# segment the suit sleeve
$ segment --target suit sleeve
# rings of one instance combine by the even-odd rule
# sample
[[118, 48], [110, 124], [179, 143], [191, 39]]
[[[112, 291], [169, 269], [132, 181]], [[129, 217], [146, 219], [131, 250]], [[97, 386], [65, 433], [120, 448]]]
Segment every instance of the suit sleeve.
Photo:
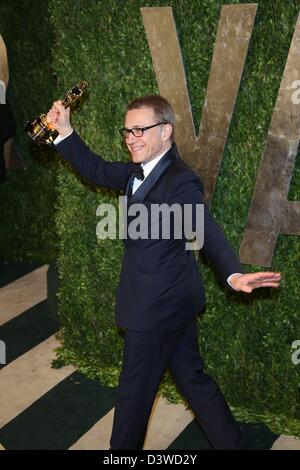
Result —
[[107, 162], [100, 156], [91, 151], [75, 131], [71, 135], [59, 143], [56, 147], [58, 151], [72, 166], [79, 174], [90, 182], [100, 186], [108, 187], [113, 189], [124, 190], [130, 173], [130, 163], [114, 162]]
[[216, 223], [208, 207], [204, 202], [203, 197], [203, 186], [199, 179], [191, 172], [190, 176], [182, 182], [178, 181], [176, 185], [176, 189], [172, 196], [172, 203], [176, 202], [182, 204], [189, 204], [192, 209], [191, 226], [187, 230], [195, 232], [199, 229], [199, 218], [197, 215], [196, 204], [203, 204], [204, 216], [200, 230], [204, 230], [203, 239], [203, 244], [202, 251], [205, 256], [212, 264], [221, 281], [228, 287], [227, 278], [234, 273], [242, 273], [243, 269], [238, 257], [232, 248], [219, 224]]

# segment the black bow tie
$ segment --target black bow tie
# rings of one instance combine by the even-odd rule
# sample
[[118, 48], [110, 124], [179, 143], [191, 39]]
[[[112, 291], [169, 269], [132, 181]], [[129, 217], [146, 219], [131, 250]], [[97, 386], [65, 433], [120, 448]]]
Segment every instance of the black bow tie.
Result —
[[134, 175], [137, 179], [142, 180], [144, 179], [144, 175], [143, 168], [142, 168], [140, 163], [135, 163], [131, 162], [131, 174]]

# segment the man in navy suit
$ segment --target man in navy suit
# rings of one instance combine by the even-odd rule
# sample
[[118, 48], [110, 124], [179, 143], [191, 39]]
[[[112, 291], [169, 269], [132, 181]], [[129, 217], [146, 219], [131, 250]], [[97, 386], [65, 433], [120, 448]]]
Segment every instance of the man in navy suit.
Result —
[[[164, 371], [168, 368], [214, 448], [219, 449], [241, 449], [245, 444], [240, 430], [219, 388], [213, 379], [204, 372], [198, 345], [196, 317], [203, 309], [205, 302], [203, 285], [193, 252], [187, 249], [187, 239], [174, 237], [174, 223], [167, 238], [162, 236], [136, 239], [128, 237], [125, 241], [125, 250], [117, 297], [116, 318], [118, 325], [125, 329], [124, 359], [120, 376], [111, 441], [111, 449], [142, 449], [152, 405]], [[198, 177], [179, 156], [174, 139], [174, 113], [169, 103], [162, 96], [146, 96], [135, 100], [128, 106], [125, 119], [125, 127], [121, 130], [133, 162], [107, 162], [92, 152], [71, 127], [68, 110], [63, 107], [60, 101], [55, 102], [48, 114], [48, 119], [59, 132], [55, 145], [59, 151], [83, 177], [96, 184], [125, 191], [128, 198], [128, 212], [134, 203], [143, 204], [149, 212], [154, 204], [178, 205], [183, 208], [187, 205], [192, 208], [190, 230], [194, 230], [197, 223], [197, 205], [203, 204], [203, 187]], [[202, 250], [212, 263], [222, 281], [231, 289], [248, 293], [259, 287], [279, 287], [280, 273], [256, 273], [242, 274], [242, 268], [236, 255], [206, 206], [204, 206], [204, 241]]]

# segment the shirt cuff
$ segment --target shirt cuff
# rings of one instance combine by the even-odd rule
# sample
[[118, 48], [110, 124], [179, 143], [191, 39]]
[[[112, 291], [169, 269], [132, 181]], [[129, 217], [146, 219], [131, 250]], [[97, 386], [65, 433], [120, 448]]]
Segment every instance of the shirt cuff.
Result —
[[0, 104], [6, 104], [6, 86], [4, 81], [2, 80], [0, 80]]
[[54, 141], [53, 142], [54, 145], [57, 145], [62, 141], [68, 137], [73, 133], [73, 128], [72, 131], [68, 134], [67, 135], [62, 137], [63, 136], [58, 135]]
[[227, 279], [227, 282], [232, 289], [231, 279], [232, 277], [237, 275], [240, 276], [244, 274], [241, 273], [235, 273], [231, 274]]

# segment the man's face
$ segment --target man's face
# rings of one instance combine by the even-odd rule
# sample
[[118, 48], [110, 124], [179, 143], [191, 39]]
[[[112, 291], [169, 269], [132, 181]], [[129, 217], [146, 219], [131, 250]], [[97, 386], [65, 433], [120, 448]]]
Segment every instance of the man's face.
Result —
[[[132, 161], [136, 163], [147, 162], [155, 158], [169, 148], [171, 142], [166, 138], [165, 125], [160, 125], [144, 131], [143, 136], [139, 137], [135, 137], [131, 132], [125, 140], [125, 142], [131, 154]], [[127, 113], [125, 119], [125, 128], [130, 129], [137, 127], [143, 128], [157, 123], [158, 121], [154, 114], [153, 108], [144, 107], [143, 108], [130, 110]]]

